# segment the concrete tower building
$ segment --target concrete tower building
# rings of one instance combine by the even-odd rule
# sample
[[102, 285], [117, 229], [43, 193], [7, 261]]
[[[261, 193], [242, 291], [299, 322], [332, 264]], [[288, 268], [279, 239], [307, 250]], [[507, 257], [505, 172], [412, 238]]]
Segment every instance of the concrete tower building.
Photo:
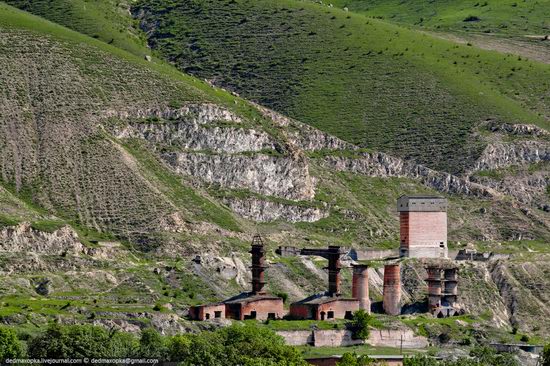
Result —
[[447, 258], [448, 253], [447, 244], [447, 201], [445, 198], [436, 196], [401, 196], [397, 202], [397, 208], [400, 218], [400, 257], [427, 258]]

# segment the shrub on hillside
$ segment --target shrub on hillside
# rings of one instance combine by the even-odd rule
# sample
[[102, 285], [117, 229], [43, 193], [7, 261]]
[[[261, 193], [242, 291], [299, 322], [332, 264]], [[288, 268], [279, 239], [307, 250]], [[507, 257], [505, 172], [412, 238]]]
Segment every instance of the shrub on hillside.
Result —
[[0, 362], [3, 363], [6, 359], [13, 358], [20, 358], [24, 356], [23, 348], [16, 334], [12, 329], [1, 327], [0, 330]]
[[544, 347], [544, 348], [540, 356], [540, 360], [539, 361], [541, 366], [550, 366], [550, 343]]
[[336, 365], [339, 366], [365, 366], [370, 365], [374, 363], [374, 360], [367, 356], [368, 355], [363, 355], [359, 356], [353, 353], [345, 353], [339, 361], [338, 361]]
[[353, 314], [353, 318], [349, 326], [353, 333], [353, 339], [362, 339], [364, 340], [368, 338], [369, 334], [369, 325], [373, 322], [374, 317], [366, 312], [364, 310], [360, 309]]

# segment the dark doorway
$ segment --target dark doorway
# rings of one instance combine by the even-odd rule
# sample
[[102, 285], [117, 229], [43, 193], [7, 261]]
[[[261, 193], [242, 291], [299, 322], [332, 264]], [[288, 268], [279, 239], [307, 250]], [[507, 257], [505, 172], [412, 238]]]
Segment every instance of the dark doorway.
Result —
[[334, 317], [334, 311], [328, 311], [328, 315], [327, 318], [329, 319], [333, 319]]
[[246, 320], [249, 319], [256, 319], [257, 315], [256, 311], [251, 311], [250, 315], [245, 315], [244, 319]]
[[321, 320], [325, 320], [325, 312], [321, 312], [320, 314], [321, 318]]
[[344, 318], [348, 320], [354, 319], [353, 318], [353, 316], [352, 311], [347, 311], [345, 312], [345, 316]]
[[210, 314], [208, 313], [206, 313], [205, 317], [206, 319], [210, 319]]

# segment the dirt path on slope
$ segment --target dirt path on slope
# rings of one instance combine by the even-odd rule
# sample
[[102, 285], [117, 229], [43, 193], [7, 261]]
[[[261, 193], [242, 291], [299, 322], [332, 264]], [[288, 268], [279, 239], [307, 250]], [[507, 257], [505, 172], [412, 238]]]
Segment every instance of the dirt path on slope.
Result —
[[543, 63], [550, 64], [550, 40], [543, 40], [543, 37], [526, 36], [525, 40], [517, 38], [505, 38], [500, 36], [475, 34], [456, 34], [429, 32], [430, 35], [440, 38], [463, 44], [469, 43], [476, 47], [487, 50], [497, 51], [497, 52], [513, 54]]

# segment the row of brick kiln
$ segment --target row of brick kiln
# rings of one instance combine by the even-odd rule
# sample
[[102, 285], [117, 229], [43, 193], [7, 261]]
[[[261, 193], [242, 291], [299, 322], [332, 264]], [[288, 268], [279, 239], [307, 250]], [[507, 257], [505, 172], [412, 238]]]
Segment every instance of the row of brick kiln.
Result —
[[[329, 278], [327, 291], [290, 304], [289, 317], [293, 319], [313, 319], [318, 320], [351, 318], [354, 312], [360, 309], [370, 312], [371, 304], [369, 297], [369, 285], [368, 266], [363, 264], [353, 265], [352, 290], [352, 297], [342, 296], [340, 272], [342, 268], [340, 258], [344, 254], [340, 246], [331, 246], [326, 249], [302, 249], [301, 254], [306, 255], [317, 255], [328, 259], [328, 268]], [[265, 282], [264, 272], [266, 268], [265, 259], [265, 249], [260, 236], [255, 236], [252, 243], [252, 248], [250, 252], [252, 256], [252, 290], [218, 303], [199, 305], [190, 308], [190, 318], [197, 320], [204, 320], [218, 318], [228, 318], [240, 320], [253, 319], [265, 320], [282, 318], [284, 314], [283, 299], [269, 294], [264, 290]], [[396, 315], [400, 313], [401, 286], [399, 264], [387, 264], [384, 270], [384, 294], [383, 307], [386, 313]]]
[[[320, 256], [328, 260], [328, 290], [320, 294], [316, 294], [291, 304], [288, 317], [296, 319], [313, 319], [317, 320], [351, 318], [353, 313], [360, 309], [370, 312], [368, 266], [363, 264], [353, 264], [352, 297], [343, 297], [340, 288], [341, 256], [346, 253], [338, 246], [330, 246], [325, 249], [313, 248], [293, 249], [296, 255], [311, 255]], [[400, 214], [400, 256], [420, 258], [447, 258], [447, 202], [445, 198], [430, 196], [401, 196], [397, 202], [397, 210]], [[265, 281], [265, 250], [261, 237], [257, 235], [253, 239], [251, 252], [252, 256], [252, 290], [221, 302], [191, 307], [190, 317], [199, 321], [213, 318], [250, 319], [278, 319], [284, 316], [283, 300], [264, 291]], [[457, 297], [457, 268], [444, 268], [432, 265], [428, 269], [428, 305], [430, 312], [438, 316], [453, 316], [456, 312], [455, 304]], [[383, 306], [384, 312], [391, 315], [401, 314], [401, 287], [400, 264], [395, 262], [384, 265]]]

